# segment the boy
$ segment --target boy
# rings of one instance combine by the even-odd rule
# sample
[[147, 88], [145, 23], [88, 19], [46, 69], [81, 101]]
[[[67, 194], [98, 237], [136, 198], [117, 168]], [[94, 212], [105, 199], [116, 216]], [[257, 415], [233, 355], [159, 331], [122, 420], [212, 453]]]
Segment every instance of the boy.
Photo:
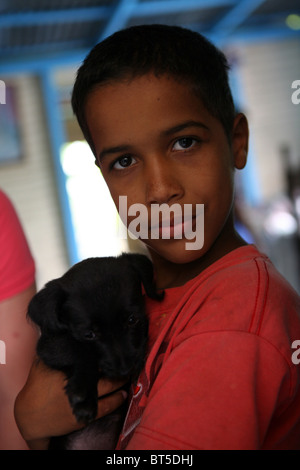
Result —
[[[243, 114], [235, 114], [227, 77], [227, 63], [223, 54], [201, 36], [183, 28], [153, 25], [134, 27], [117, 33], [94, 48], [79, 70], [73, 92], [72, 102], [74, 111], [118, 208], [122, 197], [126, 196], [127, 206], [131, 209], [135, 203], [146, 208], [147, 220], [140, 223], [149, 229], [140, 232], [152, 258], [158, 287], [165, 290], [165, 297], [162, 303], [147, 300], [150, 325], [149, 356], [131, 400], [129, 411], [119, 443], [118, 449], [300, 449], [300, 384], [299, 367], [292, 362], [292, 343], [300, 337], [300, 298], [276, 271], [268, 259], [243, 241], [234, 230], [233, 215], [234, 171], [243, 168], [246, 162], [248, 139], [247, 121]], [[158, 224], [158, 236], [152, 237], [151, 207], [171, 207], [175, 204], [184, 210], [187, 205], [192, 208], [188, 222], [171, 216], [168, 222], [162, 217]], [[20, 425], [26, 436], [46, 437], [52, 434], [48, 429], [30, 434], [28, 420], [23, 417], [25, 407], [35, 410], [29, 397], [38, 387], [29, 385], [19, 400], [16, 413]], [[197, 238], [199, 207], [204, 205], [204, 240], [196, 249], [189, 249], [186, 227], [188, 223]], [[29, 382], [39, 383], [39, 372], [34, 372]], [[133, 212], [127, 211], [127, 226], [134, 221]], [[36, 411], [31, 421], [36, 424]]]

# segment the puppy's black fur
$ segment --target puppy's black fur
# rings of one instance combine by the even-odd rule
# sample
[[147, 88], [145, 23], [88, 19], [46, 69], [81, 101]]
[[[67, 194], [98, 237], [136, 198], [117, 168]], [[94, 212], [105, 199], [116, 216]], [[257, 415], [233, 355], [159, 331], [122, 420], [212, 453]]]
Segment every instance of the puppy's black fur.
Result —
[[[135, 254], [123, 254], [119, 257], [90, 258], [76, 264], [60, 278], [48, 282], [44, 288], [35, 295], [29, 305], [28, 317], [40, 327], [41, 335], [37, 345], [37, 354], [48, 367], [65, 372], [67, 380], [65, 390], [74, 414], [78, 422], [89, 423], [94, 420], [97, 412], [97, 382], [101, 376], [113, 379], [123, 379], [129, 382], [136, 380], [144, 364], [147, 345], [148, 321], [144, 309], [142, 290], [142, 283], [147, 295], [154, 299], [161, 300], [163, 294], [157, 292], [153, 278], [153, 269], [151, 261], [145, 255]], [[110, 418], [97, 420], [98, 434], [101, 426], [109, 429], [112, 422], [116, 422], [119, 411]], [[110, 443], [98, 448], [114, 448], [115, 440]], [[61, 444], [49, 448], [66, 448]]]

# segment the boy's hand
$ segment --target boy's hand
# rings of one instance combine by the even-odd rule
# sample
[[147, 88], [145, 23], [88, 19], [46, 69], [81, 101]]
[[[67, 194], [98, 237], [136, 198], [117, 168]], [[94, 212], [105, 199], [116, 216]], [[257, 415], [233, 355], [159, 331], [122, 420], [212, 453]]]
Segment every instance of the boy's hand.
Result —
[[[39, 360], [35, 360], [31, 368], [26, 384], [17, 397], [15, 404], [15, 417], [19, 430], [31, 449], [47, 449], [50, 437], [66, 434], [79, 429], [84, 426], [78, 423], [73, 413], [64, 389], [66, 383], [64, 373], [50, 369], [43, 363]], [[124, 383], [110, 381], [103, 379], [98, 383], [98, 410], [97, 419], [108, 414], [120, 406], [126, 400], [126, 391], [118, 390]]]

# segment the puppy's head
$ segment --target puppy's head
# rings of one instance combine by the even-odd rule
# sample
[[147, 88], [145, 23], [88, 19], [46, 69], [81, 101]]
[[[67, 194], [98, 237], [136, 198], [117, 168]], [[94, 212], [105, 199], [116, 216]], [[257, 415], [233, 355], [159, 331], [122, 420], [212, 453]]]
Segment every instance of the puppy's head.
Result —
[[62, 332], [93, 349], [98, 358], [98, 366], [104, 375], [111, 378], [124, 377], [136, 377], [143, 365], [147, 344], [148, 320], [144, 310], [144, 301], [141, 287], [143, 283], [146, 294], [159, 301], [163, 295], [157, 293], [153, 279], [152, 263], [143, 255], [135, 255], [125, 254], [120, 257], [92, 258], [83, 261], [75, 265], [62, 277], [48, 283], [33, 299], [30, 304], [28, 314], [31, 319], [40, 326], [42, 334]]

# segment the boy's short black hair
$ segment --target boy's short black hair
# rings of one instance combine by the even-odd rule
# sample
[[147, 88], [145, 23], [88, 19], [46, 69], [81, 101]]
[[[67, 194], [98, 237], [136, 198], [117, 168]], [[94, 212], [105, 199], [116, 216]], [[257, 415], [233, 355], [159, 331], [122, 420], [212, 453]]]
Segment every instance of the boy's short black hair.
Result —
[[118, 80], [135, 78], [153, 72], [157, 77], [165, 75], [187, 84], [196, 95], [200, 98], [209, 112], [221, 122], [228, 137], [230, 139], [235, 112], [233, 101], [228, 81], [228, 74], [229, 66], [224, 54], [200, 34], [178, 26], [171, 26], [155, 24], [134, 26], [117, 32], [107, 38], [98, 44], [91, 50], [78, 71], [72, 94], [72, 107], [83, 133], [89, 144], [93, 147], [85, 117], [85, 104], [88, 94], [97, 87]]

